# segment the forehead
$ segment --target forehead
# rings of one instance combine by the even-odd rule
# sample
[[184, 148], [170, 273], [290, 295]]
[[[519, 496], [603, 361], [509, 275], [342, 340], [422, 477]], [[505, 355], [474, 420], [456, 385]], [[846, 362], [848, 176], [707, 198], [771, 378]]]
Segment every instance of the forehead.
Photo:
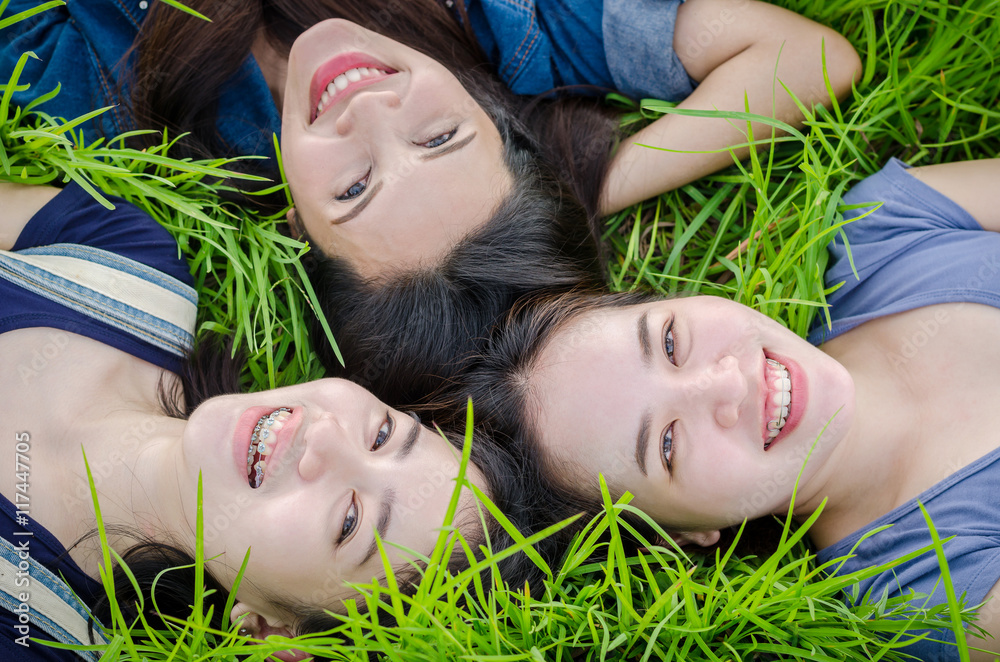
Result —
[[598, 471], [604, 473], [613, 483], [615, 474], [628, 470], [633, 461], [629, 454], [630, 439], [633, 446], [641, 410], [645, 407], [642, 377], [646, 369], [640, 358], [636, 329], [637, 322], [647, 306], [630, 306], [588, 312], [557, 331], [540, 354], [530, 379], [535, 409], [534, 421], [543, 452], [563, 474], [596, 485]]

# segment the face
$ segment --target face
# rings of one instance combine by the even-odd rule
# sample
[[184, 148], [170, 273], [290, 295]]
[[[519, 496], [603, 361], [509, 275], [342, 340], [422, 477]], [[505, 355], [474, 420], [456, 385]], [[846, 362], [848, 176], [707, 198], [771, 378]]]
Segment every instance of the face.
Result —
[[365, 278], [437, 261], [471, 231], [484, 224], [511, 187], [500, 135], [487, 114], [480, 108], [455, 77], [440, 63], [399, 43], [345, 21], [335, 19], [319, 23], [298, 38], [290, 51], [284, 101], [281, 141], [284, 167], [296, 206], [295, 220], [324, 253], [347, 259]]
[[821, 438], [805, 469], [796, 503], [803, 504], [811, 488], [824, 482], [823, 464], [849, 427], [853, 412], [853, 381], [841, 365], [777, 323], [744, 306], [720, 298], [703, 296], [597, 311], [580, 317], [555, 334], [541, 353], [531, 381], [537, 417], [535, 421], [543, 449], [564, 482], [598, 488], [597, 474], [602, 472], [613, 490], [632, 492], [633, 502], [664, 526], [675, 531], [709, 531], [769, 513], [787, 511], [795, 480], [815, 440]]
[[[216, 570], [231, 583], [247, 549], [251, 547], [250, 561], [237, 597], [260, 613], [268, 614], [267, 596], [280, 596], [335, 610], [343, 599], [357, 596], [344, 582], [366, 582], [385, 575], [374, 541], [377, 530], [395, 567], [412, 556], [393, 546], [400, 545], [429, 556], [443, 522], [459, 467], [460, 455], [448, 442], [407, 415], [389, 408], [364, 389], [346, 380], [329, 379], [261, 393], [219, 397], [203, 403], [190, 418], [183, 437], [179, 472], [184, 516], [191, 532], [195, 529], [195, 500], [198, 471], [202, 470], [206, 558], [218, 556]], [[472, 482], [482, 486], [482, 475], [470, 464], [466, 474]], [[465, 491], [460, 507], [472, 496]]]

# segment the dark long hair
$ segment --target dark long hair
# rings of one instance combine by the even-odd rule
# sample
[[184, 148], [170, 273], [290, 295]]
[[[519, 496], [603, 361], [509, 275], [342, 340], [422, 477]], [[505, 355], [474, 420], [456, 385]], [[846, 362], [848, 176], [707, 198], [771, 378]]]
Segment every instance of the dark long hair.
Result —
[[[185, 619], [191, 614], [196, 584], [195, 562], [188, 550], [126, 530], [115, 530], [108, 533], [136, 541], [122, 556], [129, 571], [116, 564], [112, 577], [117, 605], [127, 623], [135, 622], [141, 614], [153, 629], [168, 630], [166, 617]], [[216, 337], [201, 340], [173, 383], [160, 386], [160, 404], [167, 415], [185, 418], [204, 401], [215, 396], [240, 392], [239, 379], [243, 357], [233, 355], [231, 344]], [[530, 535], [536, 527], [530, 506], [541, 498], [538, 488], [524, 477], [515, 456], [480, 433], [472, 443], [471, 460], [486, 478], [485, 491], [523, 535]], [[293, 629], [296, 634], [326, 631], [338, 625], [336, 620], [314, 605], [274, 598], [274, 606], [295, 618]], [[480, 555], [488, 536], [491, 548], [495, 553], [513, 545], [513, 537], [486, 512], [485, 530], [476, 524], [467, 528], [473, 533], [464, 536], [471, 549]], [[538, 582], [544, 574], [525, 554], [514, 554], [496, 564], [500, 577], [517, 587]], [[212, 609], [211, 626], [221, 630], [229, 591], [206, 569], [203, 576], [203, 614]], [[407, 565], [395, 574], [403, 593], [413, 593], [419, 580], [420, 570]], [[95, 622], [111, 623], [113, 616], [111, 600], [103, 593], [91, 610]], [[554, 539], [540, 542], [535, 548], [548, 563], [555, 560], [561, 550]], [[449, 560], [448, 568], [453, 574], [467, 569], [471, 562], [460, 551]], [[460, 450], [463, 442], [464, 424], [447, 434], [449, 441]], [[473, 512], [456, 513], [455, 525], [463, 529], [472, 521]], [[379, 622], [392, 623], [388, 613], [378, 613]], [[492, 585], [492, 579], [484, 577], [485, 585]]]

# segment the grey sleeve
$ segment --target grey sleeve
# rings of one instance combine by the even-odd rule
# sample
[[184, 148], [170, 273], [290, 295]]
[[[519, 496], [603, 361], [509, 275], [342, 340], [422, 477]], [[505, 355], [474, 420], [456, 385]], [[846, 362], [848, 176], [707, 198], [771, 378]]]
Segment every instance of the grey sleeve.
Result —
[[607, 63], [617, 89], [624, 94], [635, 99], [652, 98], [670, 101], [681, 101], [692, 92], [697, 83], [690, 78], [673, 48], [675, 26], [678, 8], [684, 0], [604, 0], [602, 26]]

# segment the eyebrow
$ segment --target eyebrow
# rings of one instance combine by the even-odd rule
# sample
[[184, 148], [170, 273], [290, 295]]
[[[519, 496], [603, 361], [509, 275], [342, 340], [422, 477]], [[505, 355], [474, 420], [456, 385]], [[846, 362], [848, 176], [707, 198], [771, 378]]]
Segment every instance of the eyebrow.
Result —
[[[647, 410], [641, 418], [639, 431], [636, 438], [635, 457], [636, 464], [643, 476], [647, 476], [646, 457], [649, 440], [649, 435], [651, 424], [651, 413]], [[646, 368], [651, 367], [653, 358], [651, 342], [648, 325], [649, 310], [645, 310], [639, 317], [636, 326], [637, 338], [642, 362]]]
[[[375, 528], [378, 533], [378, 537], [385, 541], [388, 528], [391, 519], [392, 507], [396, 500], [396, 494], [395, 490], [391, 488], [387, 488], [382, 494], [381, 505], [378, 520]], [[368, 548], [365, 555], [358, 564], [359, 567], [368, 562], [378, 551], [377, 538], [373, 534], [371, 543]]]
[[651, 366], [652, 360], [652, 349], [648, 325], [648, 317], [649, 311], [647, 310], [637, 319], [637, 335], [641, 358], [643, 363], [647, 368]]
[[647, 476], [646, 457], [651, 425], [651, 414], [647, 411], [643, 416], [640, 423], [640, 427], [636, 438], [635, 457], [636, 464], [643, 476]]
[[351, 220], [363, 211], [380, 191], [382, 188], [382, 180], [373, 185], [369, 190], [368, 194], [346, 214], [331, 221], [331, 224], [338, 225]]
[[425, 161], [434, 159], [461, 149], [467, 145], [478, 135], [475, 131], [473, 133], [459, 141], [452, 143], [448, 143], [439, 150], [429, 153], [420, 155], [420, 159]]
[[399, 447], [396, 452], [395, 461], [400, 461], [405, 460], [407, 456], [411, 453], [420, 436], [420, 433], [423, 427], [418, 418], [415, 414], [409, 414], [414, 420], [414, 424], [411, 428], [406, 438]]

